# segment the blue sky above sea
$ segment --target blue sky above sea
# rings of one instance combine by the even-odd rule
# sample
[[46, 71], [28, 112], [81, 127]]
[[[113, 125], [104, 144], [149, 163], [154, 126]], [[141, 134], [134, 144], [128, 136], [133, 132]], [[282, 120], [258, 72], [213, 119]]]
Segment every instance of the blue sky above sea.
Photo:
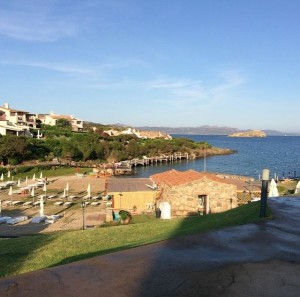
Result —
[[162, 1], [130, 0], [75, 0], [49, 1], [31, 0], [3, 0], [0, 4], [0, 103], [9, 102], [12, 107], [39, 113], [55, 112], [61, 114], [72, 114], [80, 118], [105, 124], [120, 123], [136, 126], [160, 126], [181, 127], [209, 125], [236, 127], [242, 129], [273, 129], [285, 132], [300, 132], [297, 120], [300, 107], [299, 93], [300, 67], [300, 56], [298, 52], [300, 44], [300, 1], [267, 0], [263, 1], [215, 0], [166, 0]]

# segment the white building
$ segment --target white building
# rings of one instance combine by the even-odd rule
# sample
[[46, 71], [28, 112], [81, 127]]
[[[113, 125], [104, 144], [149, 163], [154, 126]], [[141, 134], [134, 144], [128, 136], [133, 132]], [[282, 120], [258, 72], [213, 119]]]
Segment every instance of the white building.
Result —
[[63, 119], [67, 120], [71, 125], [73, 131], [78, 132], [84, 131], [83, 130], [83, 120], [76, 118], [72, 115], [57, 115], [52, 112], [49, 113], [51, 114], [40, 115], [38, 116], [39, 120], [41, 120], [42, 123], [47, 125], [56, 126], [58, 120]]
[[29, 131], [30, 128], [36, 128], [36, 115], [32, 114], [28, 112], [14, 109], [11, 109], [8, 103], [6, 103], [2, 106], [0, 106], [0, 134], [3, 135], [24, 135], [31, 136], [31, 133]]

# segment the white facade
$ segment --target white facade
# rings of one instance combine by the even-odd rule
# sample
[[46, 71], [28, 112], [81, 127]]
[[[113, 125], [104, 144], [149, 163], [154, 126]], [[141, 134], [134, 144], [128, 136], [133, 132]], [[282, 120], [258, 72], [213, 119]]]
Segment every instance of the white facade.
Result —
[[29, 129], [32, 128], [36, 128], [36, 117], [34, 114], [30, 114], [29, 112], [12, 109], [10, 107], [8, 103], [5, 103], [4, 105], [0, 107], [0, 134], [3, 135], [28, 135], [30, 134]]
[[39, 116], [39, 118], [42, 122], [42, 123], [47, 125], [56, 126], [59, 119], [64, 119], [68, 120], [71, 125], [73, 131], [82, 131], [83, 129], [83, 121], [77, 118], [76, 118], [72, 115], [55, 115], [54, 113], [50, 112], [50, 114], [43, 115]]

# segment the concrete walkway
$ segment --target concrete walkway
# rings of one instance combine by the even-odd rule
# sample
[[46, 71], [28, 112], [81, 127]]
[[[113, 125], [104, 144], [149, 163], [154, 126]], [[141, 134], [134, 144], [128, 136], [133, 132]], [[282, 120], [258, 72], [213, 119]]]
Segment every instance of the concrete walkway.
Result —
[[133, 249], [57, 267], [0, 280], [0, 296], [20, 296], [25, 297], [46, 296], [111, 296], [150, 297], [208, 296], [289, 297], [300, 296], [300, 198], [291, 197], [273, 198], [268, 201], [276, 219], [266, 222], [233, 227], [198, 235], [187, 236]]

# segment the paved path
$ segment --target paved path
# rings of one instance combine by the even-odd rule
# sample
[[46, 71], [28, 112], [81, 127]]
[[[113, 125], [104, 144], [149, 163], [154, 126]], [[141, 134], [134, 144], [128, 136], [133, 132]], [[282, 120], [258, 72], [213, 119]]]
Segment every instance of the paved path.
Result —
[[300, 296], [300, 198], [272, 198], [269, 202], [275, 217], [272, 221], [228, 228], [199, 235], [187, 236], [133, 249], [57, 267], [0, 280], [0, 296], [20, 296], [25, 297], [46, 296], [110, 296], [142, 297], [193, 296], [233, 296], [296, 297]]

